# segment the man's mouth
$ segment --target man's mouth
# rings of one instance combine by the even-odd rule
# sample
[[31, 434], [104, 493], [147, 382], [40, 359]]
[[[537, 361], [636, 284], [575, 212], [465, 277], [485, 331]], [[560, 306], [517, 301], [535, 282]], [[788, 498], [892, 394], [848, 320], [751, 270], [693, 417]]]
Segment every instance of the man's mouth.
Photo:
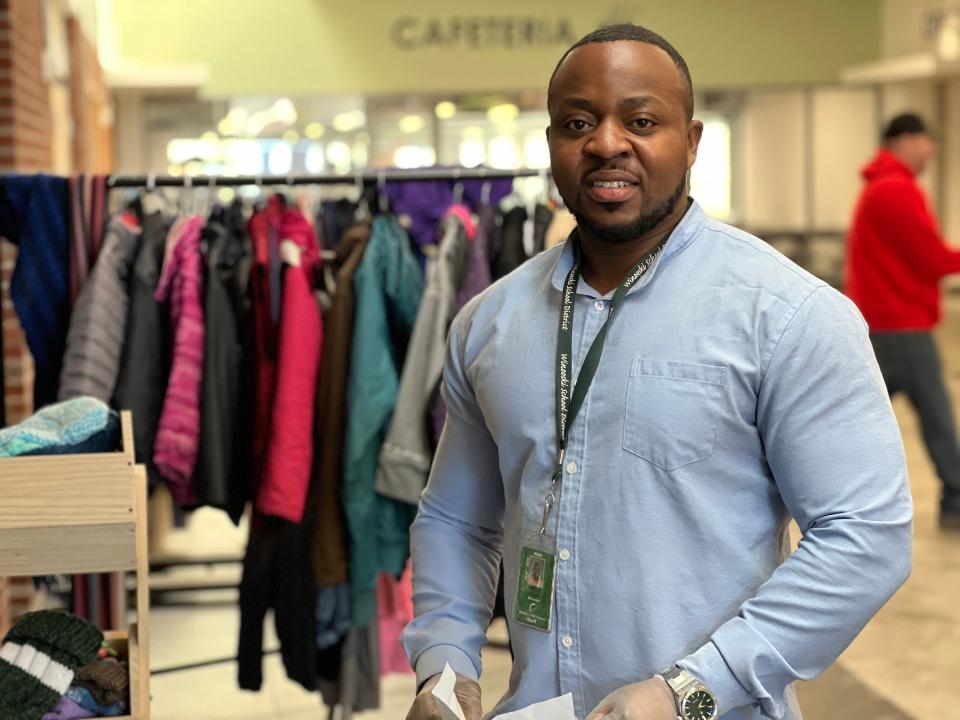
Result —
[[591, 182], [587, 183], [587, 195], [596, 202], [603, 203], [615, 203], [624, 202], [634, 193], [638, 186], [634, 183], [621, 180], [596, 180]]

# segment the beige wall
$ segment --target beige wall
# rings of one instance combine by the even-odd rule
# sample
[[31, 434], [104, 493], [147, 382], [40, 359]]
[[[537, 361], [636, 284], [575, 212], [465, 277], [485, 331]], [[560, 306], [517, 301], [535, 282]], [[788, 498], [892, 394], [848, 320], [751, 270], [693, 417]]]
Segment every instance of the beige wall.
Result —
[[841, 230], [846, 227], [860, 186], [859, 171], [875, 151], [877, 130], [877, 96], [873, 89], [829, 86], [775, 91], [755, 91], [748, 93], [740, 111], [737, 139], [740, 148], [737, 169], [740, 179], [738, 222], [749, 228], [763, 230]]
[[[433, 0], [370, 3], [341, 0], [112, 0], [114, 37], [108, 41], [122, 59], [151, 64], [206, 63], [211, 73], [203, 93], [217, 97], [244, 94], [310, 95], [349, 92], [373, 93], [498, 92], [542, 88], [561, 53], [577, 38], [604, 23], [631, 21], [646, 25], [665, 35], [686, 57], [699, 88], [720, 88], [835, 81], [845, 65], [874, 60], [880, 53], [881, 0], [806, 0], [788, 3], [765, 0], [673, 0], [666, 2], [539, 0], [486, 0], [482, 3], [462, 3]], [[537, 24], [536, 42], [527, 42], [524, 28], [529, 18]], [[429, 43], [432, 27], [440, 28], [439, 39]]]
[[936, 37], [934, 32], [937, 22], [947, 11], [960, 9], [956, 0], [883, 0], [881, 11], [881, 50], [884, 57], [894, 57], [936, 50]]
[[869, 161], [876, 150], [877, 123], [876, 94], [872, 89], [825, 88], [813, 92], [813, 103], [813, 225], [819, 228], [839, 229], [847, 227], [855, 200], [861, 188], [860, 168]]
[[804, 179], [804, 142], [805, 130], [803, 93], [798, 91], [749, 93], [742, 107], [737, 142], [741, 150], [734, 172], [741, 176], [742, 186], [737, 222], [753, 229], [802, 229], [806, 224], [805, 211], [806, 199]]
[[942, 228], [949, 242], [955, 246], [960, 247], [960, 197], [960, 138], [957, 133], [960, 129], [960, 78], [945, 83], [944, 96], [945, 123], [940, 144], [940, 160], [944, 168], [943, 176], [944, 180], [942, 196], [943, 204], [940, 210]]

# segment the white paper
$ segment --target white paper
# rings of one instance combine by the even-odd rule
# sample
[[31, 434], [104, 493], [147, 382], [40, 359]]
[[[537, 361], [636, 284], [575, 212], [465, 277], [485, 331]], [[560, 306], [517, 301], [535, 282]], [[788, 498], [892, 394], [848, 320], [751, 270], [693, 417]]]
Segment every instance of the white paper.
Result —
[[[497, 716], [494, 720], [576, 720], [572, 698], [572, 694], [568, 694], [543, 702], [531, 705], [526, 708]], [[433, 695], [437, 698], [441, 720], [465, 720], [464, 714], [454, 691], [457, 676], [447, 663], [439, 681], [432, 691]]]
[[573, 705], [572, 694], [568, 694], [543, 702], [531, 705], [526, 708], [512, 712], [500, 715], [494, 720], [576, 720]]
[[441, 720], [465, 720], [464, 714], [454, 691], [457, 676], [448, 663], [445, 667], [438, 684], [433, 688], [432, 693], [437, 699], [440, 712]]

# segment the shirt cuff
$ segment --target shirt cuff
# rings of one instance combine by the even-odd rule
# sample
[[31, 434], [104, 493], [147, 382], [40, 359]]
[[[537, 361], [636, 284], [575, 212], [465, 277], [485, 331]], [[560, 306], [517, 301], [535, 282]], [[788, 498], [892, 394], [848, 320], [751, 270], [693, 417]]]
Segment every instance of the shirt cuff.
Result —
[[426, 681], [435, 675], [441, 674], [448, 662], [454, 672], [476, 681], [480, 680], [477, 670], [469, 655], [454, 645], [436, 645], [423, 652], [416, 661], [417, 687], [421, 687]]
[[727, 664], [714, 642], [708, 642], [695, 652], [676, 664], [691, 674], [711, 691], [718, 703], [718, 716], [722, 716], [738, 707], [757, 704], [757, 700], [742, 686]]

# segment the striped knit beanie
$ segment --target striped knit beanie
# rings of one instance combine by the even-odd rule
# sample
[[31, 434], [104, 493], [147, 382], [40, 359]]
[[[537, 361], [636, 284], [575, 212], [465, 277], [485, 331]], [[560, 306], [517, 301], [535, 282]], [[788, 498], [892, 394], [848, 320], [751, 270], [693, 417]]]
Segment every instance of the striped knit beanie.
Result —
[[52, 611], [41, 611], [24, 615], [9, 632], [0, 648], [0, 720], [40, 720], [45, 713], [53, 709], [71, 684], [76, 669], [91, 662], [96, 658], [104, 636], [95, 626], [84, 620], [62, 612]]

